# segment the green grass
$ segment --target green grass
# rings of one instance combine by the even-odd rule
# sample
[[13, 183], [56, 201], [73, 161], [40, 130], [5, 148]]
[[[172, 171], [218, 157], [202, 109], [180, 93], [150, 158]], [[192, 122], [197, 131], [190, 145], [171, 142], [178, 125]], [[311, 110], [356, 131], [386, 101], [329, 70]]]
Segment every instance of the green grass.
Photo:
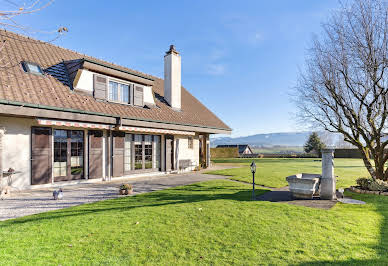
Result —
[[275, 146], [271, 147], [253, 148], [252, 149], [254, 153], [265, 154], [275, 154], [294, 153], [304, 153], [304, 148], [300, 146]]
[[112, 200], [104, 201], [7, 221], [0, 222], [0, 265], [18, 264], [31, 265], [77, 265], [81, 264], [130, 265], [147, 264], [170, 265], [213, 265], [303, 264], [307, 265], [331, 263], [353, 265], [388, 264], [388, 197], [351, 194], [358, 199], [364, 200], [369, 204], [363, 205], [348, 205], [338, 204], [329, 211], [278, 203], [251, 201], [251, 191], [249, 185], [226, 180], [216, 180], [155, 192]]
[[[299, 173], [321, 173], [321, 162], [316, 159], [284, 158], [273, 158], [245, 159], [240, 158], [238, 159], [220, 159], [212, 160], [216, 163], [234, 163], [243, 167], [223, 170], [211, 171], [205, 173], [230, 176], [230, 179], [247, 182], [252, 182], [252, 175], [249, 166], [254, 159], [258, 168], [255, 176], [255, 184], [271, 187], [281, 187], [287, 185], [286, 178], [287, 176]], [[337, 187], [348, 187], [355, 184], [355, 180], [360, 177], [367, 177], [369, 175], [361, 159], [335, 159], [335, 175], [337, 175]]]

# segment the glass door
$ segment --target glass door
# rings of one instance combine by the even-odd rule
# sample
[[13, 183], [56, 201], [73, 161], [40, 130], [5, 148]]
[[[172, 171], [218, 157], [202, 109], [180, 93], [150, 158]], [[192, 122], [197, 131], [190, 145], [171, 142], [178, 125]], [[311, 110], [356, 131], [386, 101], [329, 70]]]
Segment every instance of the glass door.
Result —
[[71, 132], [70, 130], [71, 152], [70, 164], [71, 174], [72, 175], [71, 179], [80, 179], [83, 177], [84, 169], [84, 132], [80, 130], [72, 130]]
[[143, 135], [135, 135], [134, 145], [135, 151], [135, 170], [143, 169], [143, 148], [142, 141]]
[[60, 181], [65, 180], [68, 174], [67, 171], [67, 160], [68, 154], [67, 147], [67, 141], [68, 137], [67, 134], [67, 130], [54, 130], [54, 160], [53, 171], [54, 181]]
[[145, 169], [152, 169], [153, 165], [152, 164], [152, 135], [145, 135], [144, 138], [144, 154], [145, 154], [144, 158], [145, 164], [144, 162]]
[[84, 132], [81, 130], [70, 130], [54, 129], [54, 164], [53, 171], [54, 181], [65, 181], [69, 180], [80, 179], [84, 177]]

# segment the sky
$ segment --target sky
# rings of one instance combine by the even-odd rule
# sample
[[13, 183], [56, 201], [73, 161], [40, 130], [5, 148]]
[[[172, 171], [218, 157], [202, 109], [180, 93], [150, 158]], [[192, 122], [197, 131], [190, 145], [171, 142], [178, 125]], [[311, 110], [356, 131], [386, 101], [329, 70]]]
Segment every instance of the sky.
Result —
[[[301, 131], [306, 129], [297, 124], [295, 116], [296, 106], [289, 98], [296, 83], [299, 71], [303, 69], [304, 60], [313, 34], [319, 34], [322, 24], [330, 13], [339, 6], [337, 0], [290, 0], [217, 1], [188, 0], [166, 1], [155, 0], [143, 1], [128, 1], [56, 0], [53, 4], [39, 12], [19, 18], [18, 22], [43, 31], [52, 31], [64, 25], [70, 31], [53, 42], [54, 44], [163, 78], [163, 57], [170, 44], [174, 44], [182, 57], [182, 85], [234, 130], [232, 136], [243, 136], [261, 133]], [[49, 34], [40, 33], [31, 36], [44, 40], [50, 40], [53, 36]]]

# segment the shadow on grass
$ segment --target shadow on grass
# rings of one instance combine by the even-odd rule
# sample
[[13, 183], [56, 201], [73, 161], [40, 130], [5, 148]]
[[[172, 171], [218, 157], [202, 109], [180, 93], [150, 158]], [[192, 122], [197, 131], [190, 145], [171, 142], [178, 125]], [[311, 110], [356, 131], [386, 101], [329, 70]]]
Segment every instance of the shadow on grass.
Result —
[[[382, 216], [382, 220], [380, 230], [380, 238], [378, 244], [372, 248], [374, 248], [378, 257], [374, 259], [364, 259], [366, 260], [358, 259], [341, 260], [323, 261], [315, 261], [313, 260], [309, 262], [298, 264], [297, 265], [346, 265], [388, 265], [388, 197], [384, 196], [365, 195], [361, 195], [353, 193], [350, 193], [351, 196], [360, 200], [366, 201], [373, 204], [376, 208], [376, 212], [377, 212]], [[345, 233], [342, 237], [346, 237]]]
[[[17, 224], [22, 224], [32, 222], [37, 222], [45, 220], [78, 216], [116, 211], [121, 212], [141, 207], [150, 207], [199, 202], [205, 201], [224, 200], [247, 201], [251, 201], [252, 194], [252, 190], [248, 189], [242, 189], [231, 186], [206, 186], [199, 184], [193, 184], [186, 186], [173, 188], [173, 189], [158, 191], [114, 199], [105, 200], [97, 202], [85, 204], [73, 207], [42, 213], [4, 221], [0, 223], [0, 229]], [[270, 190], [262, 190], [256, 189], [256, 195], [260, 195]], [[230, 193], [223, 193], [220, 191], [228, 192]]]

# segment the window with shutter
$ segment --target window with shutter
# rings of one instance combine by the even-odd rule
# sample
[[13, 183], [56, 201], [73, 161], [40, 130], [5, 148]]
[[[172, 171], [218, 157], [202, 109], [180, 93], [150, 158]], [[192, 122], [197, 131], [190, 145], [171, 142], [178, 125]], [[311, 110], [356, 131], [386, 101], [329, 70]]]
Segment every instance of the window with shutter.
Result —
[[102, 99], [106, 100], [107, 98], [107, 78], [103, 76], [97, 75], [95, 73], [94, 78], [94, 97], [97, 99]]
[[134, 92], [134, 105], [139, 106], [144, 106], [143, 99], [143, 87], [135, 85]]

